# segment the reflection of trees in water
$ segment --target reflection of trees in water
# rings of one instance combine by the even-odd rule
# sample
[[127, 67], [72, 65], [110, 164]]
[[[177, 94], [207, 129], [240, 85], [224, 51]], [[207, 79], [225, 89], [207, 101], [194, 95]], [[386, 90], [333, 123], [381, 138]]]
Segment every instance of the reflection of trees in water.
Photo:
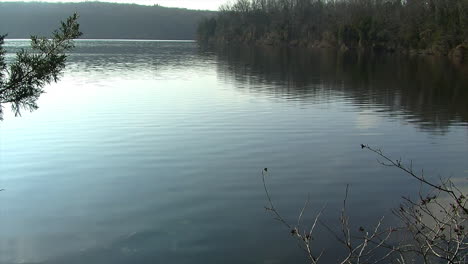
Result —
[[105, 43], [97, 41], [90, 41], [88, 42], [80, 42], [75, 52], [70, 57], [71, 66], [70, 64], [71, 71], [82, 72], [102, 76], [116, 76], [134, 78], [137, 74], [141, 79], [142, 75], [151, 78], [158, 73], [197, 66], [196, 59], [195, 45], [189, 45], [183, 42], [155, 42], [133, 41], [106, 41]]
[[[76, 47], [71, 53], [68, 60], [67, 71], [77, 75], [86, 74], [87, 79], [97, 78], [95, 79], [117, 76], [124, 78], [135, 79], [135, 75], [145, 78], [152, 78], [157, 74], [163, 72], [169, 72], [189, 68], [201, 68], [204, 62], [196, 52], [196, 44], [177, 41], [145, 41], [123, 40], [80, 40], [76, 42]], [[23, 48], [29, 48], [29, 41], [15, 40], [10, 40], [6, 44], [7, 55], [12, 58], [13, 54], [19, 51]]]
[[442, 58], [430, 57], [409, 57], [401, 55], [380, 55], [349, 53], [342, 54], [332, 51], [308, 51], [296, 49], [252, 48], [232, 48], [217, 50], [218, 64], [218, 74], [228, 80], [233, 80], [240, 89], [247, 89], [251, 92], [263, 93], [276, 96], [305, 100], [329, 100], [338, 95], [352, 101], [354, 105], [364, 108], [377, 106], [389, 115], [403, 116], [410, 122], [417, 123], [422, 129], [446, 131], [447, 127], [456, 122], [468, 122], [468, 73], [466, 68], [459, 68]]

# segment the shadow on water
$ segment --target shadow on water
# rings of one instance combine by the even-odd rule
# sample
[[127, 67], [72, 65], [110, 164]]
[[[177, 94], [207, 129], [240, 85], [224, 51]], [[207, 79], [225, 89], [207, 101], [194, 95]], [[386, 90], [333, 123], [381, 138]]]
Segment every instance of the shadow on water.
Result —
[[369, 54], [353, 52], [344, 53], [328, 50], [278, 49], [269, 47], [263, 48], [230, 47], [214, 50], [219, 61], [217, 70], [219, 75], [226, 80], [234, 80], [236, 87], [246, 92], [306, 102], [329, 102], [340, 95], [345, 101], [364, 109], [376, 108], [390, 117], [401, 116], [408, 122], [414, 123], [422, 129], [438, 133], [445, 133], [449, 126], [468, 122], [468, 67], [453, 64], [445, 58], [435, 57], [415, 57], [391, 54]]

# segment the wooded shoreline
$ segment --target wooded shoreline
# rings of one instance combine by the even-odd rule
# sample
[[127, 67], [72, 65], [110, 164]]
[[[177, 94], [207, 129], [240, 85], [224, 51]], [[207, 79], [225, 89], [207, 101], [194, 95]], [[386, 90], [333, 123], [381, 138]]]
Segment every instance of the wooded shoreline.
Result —
[[197, 35], [199, 43], [210, 44], [237, 44], [241, 43], [253, 45], [284, 46], [318, 48], [335, 48], [343, 51], [352, 50], [367, 50], [389, 52], [400, 52], [416, 54], [448, 56], [458, 62], [466, 62], [468, 49], [468, 0], [430, 0], [426, 1], [374, 0], [353, 0], [333, 1], [311, 0], [239, 0], [231, 5], [223, 6], [215, 17], [207, 18], [199, 24]]

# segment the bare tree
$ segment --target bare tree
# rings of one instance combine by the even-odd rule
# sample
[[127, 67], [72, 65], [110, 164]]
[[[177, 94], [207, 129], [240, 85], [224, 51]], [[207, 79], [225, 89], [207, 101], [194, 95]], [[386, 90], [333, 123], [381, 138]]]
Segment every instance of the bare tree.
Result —
[[372, 148], [367, 145], [361, 145], [362, 149], [367, 149], [377, 154], [383, 161], [378, 162], [383, 165], [398, 168], [415, 179], [420, 183], [421, 187], [416, 199], [408, 197], [403, 197], [403, 202], [398, 209], [393, 210], [394, 214], [398, 216], [403, 224], [406, 231], [411, 236], [407, 244], [410, 245], [409, 249], [419, 257], [420, 262], [427, 263], [466, 263], [468, 252], [468, 239], [466, 235], [465, 226], [468, 219], [468, 212], [466, 194], [453, 183], [451, 179], [441, 179], [436, 183], [429, 180], [425, 177], [423, 169], [419, 174], [413, 170], [413, 163], [411, 160], [408, 165], [404, 165], [400, 159], [394, 160], [383, 154], [382, 150]]
[[[330, 225], [320, 220], [325, 207], [322, 208], [308, 227], [303, 225], [302, 218], [309, 204], [309, 197], [306, 201], [299, 214], [297, 223], [293, 225], [285, 220], [274, 205], [267, 187], [265, 179], [268, 173], [268, 168], [262, 169], [262, 179], [268, 202], [267, 211], [271, 212], [274, 218], [290, 230], [290, 234], [297, 240], [300, 248], [304, 250], [310, 263], [315, 264], [319, 262], [325, 251], [312, 244], [312, 235], [317, 228], [322, 227], [329, 232], [344, 249], [347, 254], [337, 263], [344, 264], [392, 263], [446, 263], [451, 264], [466, 263], [468, 252], [468, 240], [466, 235], [465, 226], [468, 217], [466, 203], [466, 194], [461, 190], [449, 179], [440, 179], [440, 183], [436, 184], [428, 180], [424, 175], [423, 171], [419, 174], [413, 170], [412, 162], [407, 166], [403, 164], [401, 160], [393, 160], [387, 156], [379, 149], [375, 149], [366, 145], [361, 145], [361, 149], [366, 149], [377, 154], [384, 161], [378, 160], [381, 165], [398, 168], [418, 181], [421, 185], [417, 200], [404, 196], [400, 207], [392, 211], [400, 220], [400, 226], [396, 227], [384, 226], [384, 216], [371, 228], [360, 227], [358, 231], [351, 230], [347, 204], [349, 188], [347, 184], [339, 221], [339, 231], [334, 230]], [[428, 186], [429, 190], [424, 191]]]

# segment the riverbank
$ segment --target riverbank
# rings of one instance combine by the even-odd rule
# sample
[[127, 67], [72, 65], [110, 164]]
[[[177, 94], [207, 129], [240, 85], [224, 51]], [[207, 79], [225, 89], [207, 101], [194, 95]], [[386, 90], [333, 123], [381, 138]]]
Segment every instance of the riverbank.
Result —
[[325, 41], [315, 41], [311, 42], [294, 40], [290, 41], [273, 41], [270, 39], [263, 39], [256, 41], [222, 40], [216, 40], [212, 39], [208, 41], [199, 41], [199, 44], [203, 46], [231, 46], [246, 45], [252, 47], [276, 47], [297, 48], [314, 50], [325, 49], [337, 50], [341, 52], [362, 52], [395, 53], [411, 55], [412, 56], [426, 56], [447, 57], [456, 64], [466, 64], [468, 61], [468, 43], [462, 43], [450, 49], [448, 48], [442, 48], [439, 46], [435, 46], [423, 49], [411, 49], [399, 47], [380, 45], [373, 45], [368, 47], [350, 46], [344, 43], [332, 43]]
[[335, 48], [343, 51], [352, 50], [369, 50], [383, 52], [399, 52], [412, 54], [427, 55], [447, 56], [460, 63], [466, 62], [468, 47], [468, 3], [464, 1], [432, 0], [427, 2], [375, 1], [368, 0], [358, 1], [323, 2], [319, 0], [286, 0], [282, 1], [274, 0], [239, 0], [235, 3], [222, 8], [215, 17], [206, 19], [199, 24], [197, 35], [200, 43], [233, 44], [244, 44], [266, 46], [283, 46], [317, 48]]

